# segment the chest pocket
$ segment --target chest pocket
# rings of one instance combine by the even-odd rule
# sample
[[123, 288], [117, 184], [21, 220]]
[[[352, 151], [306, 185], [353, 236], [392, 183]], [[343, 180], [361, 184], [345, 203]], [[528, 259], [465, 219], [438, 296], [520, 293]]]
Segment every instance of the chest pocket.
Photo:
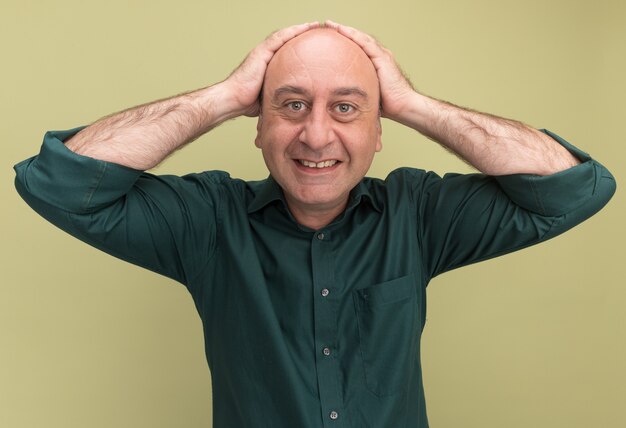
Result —
[[354, 291], [353, 295], [356, 309], [361, 355], [364, 367], [365, 382], [368, 389], [378, 396], [392, 395], [403, 391], [410, 378], [409, 374], [418, 367], [417, 352], [419, 338], [418, 321], [418, 310], [416, 285], [412, 274], [397, 279]]

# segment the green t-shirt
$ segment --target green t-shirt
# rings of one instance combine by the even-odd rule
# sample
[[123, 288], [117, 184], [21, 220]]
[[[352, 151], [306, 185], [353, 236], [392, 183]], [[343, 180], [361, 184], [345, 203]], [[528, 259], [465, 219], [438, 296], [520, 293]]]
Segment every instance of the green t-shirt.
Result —
[[418, 169], [400, 168], [383, 179], [365, 178], [352, 190], [346, 210], [329, 225], [317, 231], [298, 225], [288, 210], [281, 189], [272, 178], [248, 183], [218, 171], [182, 176], [158, 176], [75, 154], [62, 144], [75, 130], [47, 133], [40, 154], [16, 165], [18, 192], [37, 212], [68, 233], [112, 255], [175, 279], [187, 287], [202, 319], [207, 360], [212, 374], [214, 428], [428, 427], [420, 362], [420, 339], [426, 316], [426, 287], [432, 277], [458, 267], [500, 255], [552, 238], [595, 214], [611, 197], [615, 188], [614, 179], [604, 167], [557, 136], [545, 131], [579, 158], [582, 164], [551, 176], [517, 175], [494, 177], [479, 174], [438, 176]]

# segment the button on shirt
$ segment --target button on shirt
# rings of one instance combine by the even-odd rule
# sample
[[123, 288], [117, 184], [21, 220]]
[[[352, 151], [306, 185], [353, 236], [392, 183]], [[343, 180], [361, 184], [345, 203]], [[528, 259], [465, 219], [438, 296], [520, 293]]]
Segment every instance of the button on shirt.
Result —
[[214, 428], [272, 427], [337, 428], [428, 427], [420, 361], [420, 339], [426, 317], [426, 287], [431, 278], [450, 269], [503, 254], [554, 237], [595, 213], [609, 200], [615, 189], [614, 179], [604, 167], [554, 134], [548, 133], [582, 160], [580, 165], [551, 176], [516, 175], [494, 178], [479, 174], [439, 176], [416, 169], [402, 168], [391, 173], [385, 180], [366, 178], [352, 190], [346, 211], [322, 230], [316, 231], [298, 225], [288, 210], [281, 189], [272, 178], [255, 182], [239, 181], [220, 171], [183, 176], [158, 176], [78, 155], [61, 143], [79, 130], [47, 133], [40, 154], [17, 165], [16, 187], [24, 199], [45, 218], [80, 239], [115, 256], [175, 279], [187, 287], [202, 319], [208, 364], [212, 375]]

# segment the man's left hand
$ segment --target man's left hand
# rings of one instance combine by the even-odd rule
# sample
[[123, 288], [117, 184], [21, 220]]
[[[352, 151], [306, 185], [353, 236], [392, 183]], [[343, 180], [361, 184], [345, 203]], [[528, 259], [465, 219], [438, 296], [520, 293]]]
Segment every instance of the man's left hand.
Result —
[[403, 116], [407, 114], [416, 93], [412, 85], [408, 79], [404, 74], [395, 60], [393, 53], [382, 45], [373, 37], [352, 27], [346, 26], [327, 20], [324, 25], [334, 29], [360, 46], [369, 57], [374, 65], [380, 83], [382, 116], [404, 124]]

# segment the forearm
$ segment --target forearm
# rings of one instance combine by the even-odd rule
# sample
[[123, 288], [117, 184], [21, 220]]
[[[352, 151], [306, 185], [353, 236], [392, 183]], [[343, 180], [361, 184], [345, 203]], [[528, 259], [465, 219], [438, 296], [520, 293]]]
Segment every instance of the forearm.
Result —
[[495, 176], [522, 173], [549, 175], [577, 165], [579, 161], [566, 149], [544, 133], [519, 122], [469, 110], [415, 93], [403, 115], [396, 120], [409, 126], [452, 151], [483, 173]]
[[216, 85], [166, 99], [142, 105], [102, 118], [84, 129], [65, 143], [67, 147], [78, 154], [123, 165], [134, 169], [145, 170], [156, 166], [170, 154], [188, 142], [192, 141], [224, 121], [240, 114], [230, 105], [226, 87], [222, 84]]
[[224, 121], [241, 115], [256, 116], [259, 111], [258, 101], [267, 65], [277, 50], [287, 41], [310, 29], [319, 27], [318, 22], [290, 26], [274, 33], [252, 50], [241, 64], [226, 80], [213, 86], [129, 109], [106, 117], [85, 128], [65, 143], [69, 149], [81, 155], [115, 163], [139, 170], [149, 169], [157, 165], [170, 154], [182, 146], [210, 130]]

